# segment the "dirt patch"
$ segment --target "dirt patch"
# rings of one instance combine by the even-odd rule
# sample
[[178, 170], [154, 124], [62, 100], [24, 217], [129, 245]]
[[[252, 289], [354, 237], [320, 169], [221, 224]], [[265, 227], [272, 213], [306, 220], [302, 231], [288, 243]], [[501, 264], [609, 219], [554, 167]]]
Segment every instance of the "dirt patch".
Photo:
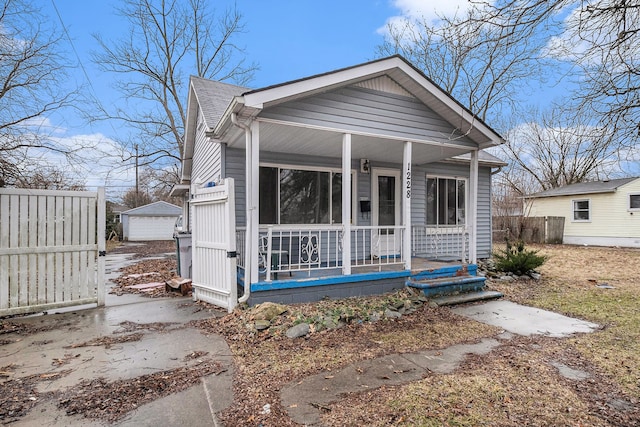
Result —
[[[36, 389], [38, 384], [45, 381], [54, 381], [72, 372], [68, 370], [51, 373], [38, 374], [6, 381], [0, 382], [2, 391], [0, 394], [0, 422], [3, 424], [8, 424], [17, 420], [25, 415], [37, 404], [41, 401], [49, 399], [55, 395], [51, 392], [41, 393]], [[10, 372], [14, 369], [10, 366], [2, 368], [2, 372]]]
[[93, 339], [82, 343], [75, 344], [68, 346], [63, 347], [66, 348], [77, 348], [93, 346], [102, 346], [106, 349], [110, 349], [113, 345], [122, 343], [139, 341], [143, 338], [144, 334], [140, 333], [131, 334], [119, 336], [104, 336]]
[[158, 256], [170, 253], [175, 254], [176, 250], [176, 242], [172, 239], [167, 241], [154, 241], [132, 242], [121, 242], [117, 245], [109, 250], [109, 253], [129, 253], [134, 254], [135, 257], [140, 258], [144, 258], [154, 256]]
[[[114, 285], [110, 292], [111, 294], [120, 295], [128, 293], [151, 297], [169, 297], [183, 296], [180, 292], [168, 291], [164, 285], [166, 282], [178, 277], [177, 272], [177, 264], [175, 256], [168, 256], [162, 259], [156, 259], [144, 260], [132, 265], [122, 268], [120, 276], [113, 280]], [[131, 288], [130, 286], [151, 283], [160, 283], [158, 287], [146, 289], [141, 289]]]
[[87, 418], [99, 419], [109, 422], [114, 422], [122, 418], [128, 413], [142, 405], [160, 398], [186, 389], [197, 383], [201, 377], [224, 372], [221, 363], [210, 359], [204, 359], [191, 366], [178, 368], [142, 376], [129, 380], [109, 382], [103, 378], [82, 382], [70, 390], [63, 393], [58, 400], [58, 406], [66, 411], [67, 415], [79, 414]]

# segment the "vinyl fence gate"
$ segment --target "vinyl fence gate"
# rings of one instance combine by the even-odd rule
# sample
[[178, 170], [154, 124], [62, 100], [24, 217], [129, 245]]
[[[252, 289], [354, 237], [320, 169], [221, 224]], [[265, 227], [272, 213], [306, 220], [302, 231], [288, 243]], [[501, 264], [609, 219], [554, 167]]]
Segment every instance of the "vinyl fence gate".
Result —
[[40, 312], [57, 308], [96, 303], [99, 307], [105, 303], [104, 264], [105, 242], [105, 202], [104, 189], [100, 188], [97, 192], [18, 189], [0, 189], [0, 316]]
[[192, 219], [192, 277], [193, 295], [195, 300], [200, 300], [226, 308], [230, 313], [238, 303], [237, 292], [235, 198], [234, 179], [228, 178], [220, 185], [199, 189], [195, 192], [194, 197], [190, 202]]

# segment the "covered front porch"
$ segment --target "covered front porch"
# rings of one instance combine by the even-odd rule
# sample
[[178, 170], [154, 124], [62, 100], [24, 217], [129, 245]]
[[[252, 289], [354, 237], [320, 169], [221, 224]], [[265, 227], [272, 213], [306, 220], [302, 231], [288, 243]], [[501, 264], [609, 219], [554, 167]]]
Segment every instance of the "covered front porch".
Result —
[[[406, 234], [404, 227], [356, 226], [351, 229], [351, 239], [350, 274], [345, 275], [343, 265], [344, 235], [342, 226], [268, 226], [259, 228], [258, 280], [250, 284], [246, 280], [245, 250], [246, 230], [242, 228], [237, 230], [236, 239], [238, 274], [238, 284], [242, 292], [251, 295], [251, 304], [269, 301], [288, 303], [305, 302], [327, 298], [338, 298], [385, 293], [413, 284], [431, 296], [466, 290], [476, 290], [482, 287], [484, 279], [472, 280], [467, 279], [476, 275], [477, 265], [468, 263], [468, 232], [465, 226], [437, 227], [413, 226], [408, 239], [411, 243], [409, 254], [402, 251]], [[438, 285], [427, 290], [423, 282], [430, 279], [441, 280]], [[462, 284], [459, 279], [465, 279], [468, 283]], [[452, 278], [443, 282], [442, 278]]]

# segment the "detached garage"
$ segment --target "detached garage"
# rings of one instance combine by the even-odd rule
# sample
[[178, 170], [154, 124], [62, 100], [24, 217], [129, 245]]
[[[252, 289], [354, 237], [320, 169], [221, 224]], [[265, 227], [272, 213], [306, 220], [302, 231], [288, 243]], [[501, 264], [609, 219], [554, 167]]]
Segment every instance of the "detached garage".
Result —
[[175, 222], [182, 212], [182, 208], [178, 206], [162, 201], [159, 201], [122, 212], [121, 217], [123, 228], [123, 234], [124, 240], [135, 241], [164, 240], [173, 240], [173, 235]]

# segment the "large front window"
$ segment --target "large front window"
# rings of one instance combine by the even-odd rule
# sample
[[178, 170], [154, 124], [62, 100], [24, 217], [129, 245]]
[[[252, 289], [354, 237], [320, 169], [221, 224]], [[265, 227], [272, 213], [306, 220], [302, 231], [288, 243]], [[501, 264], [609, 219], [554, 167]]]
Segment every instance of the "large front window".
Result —
[[264, 166], [260, 170], [260, 194], [259, 215], [261, 224], [329, 224], [342, 222], [342, 173], [326, 170], [314, 170]]
[[466, 181], [463, 179], [435, 177], [427, 177], [426, 217], [427, 225], [450, 225], [465, 224], [466, 208]]

